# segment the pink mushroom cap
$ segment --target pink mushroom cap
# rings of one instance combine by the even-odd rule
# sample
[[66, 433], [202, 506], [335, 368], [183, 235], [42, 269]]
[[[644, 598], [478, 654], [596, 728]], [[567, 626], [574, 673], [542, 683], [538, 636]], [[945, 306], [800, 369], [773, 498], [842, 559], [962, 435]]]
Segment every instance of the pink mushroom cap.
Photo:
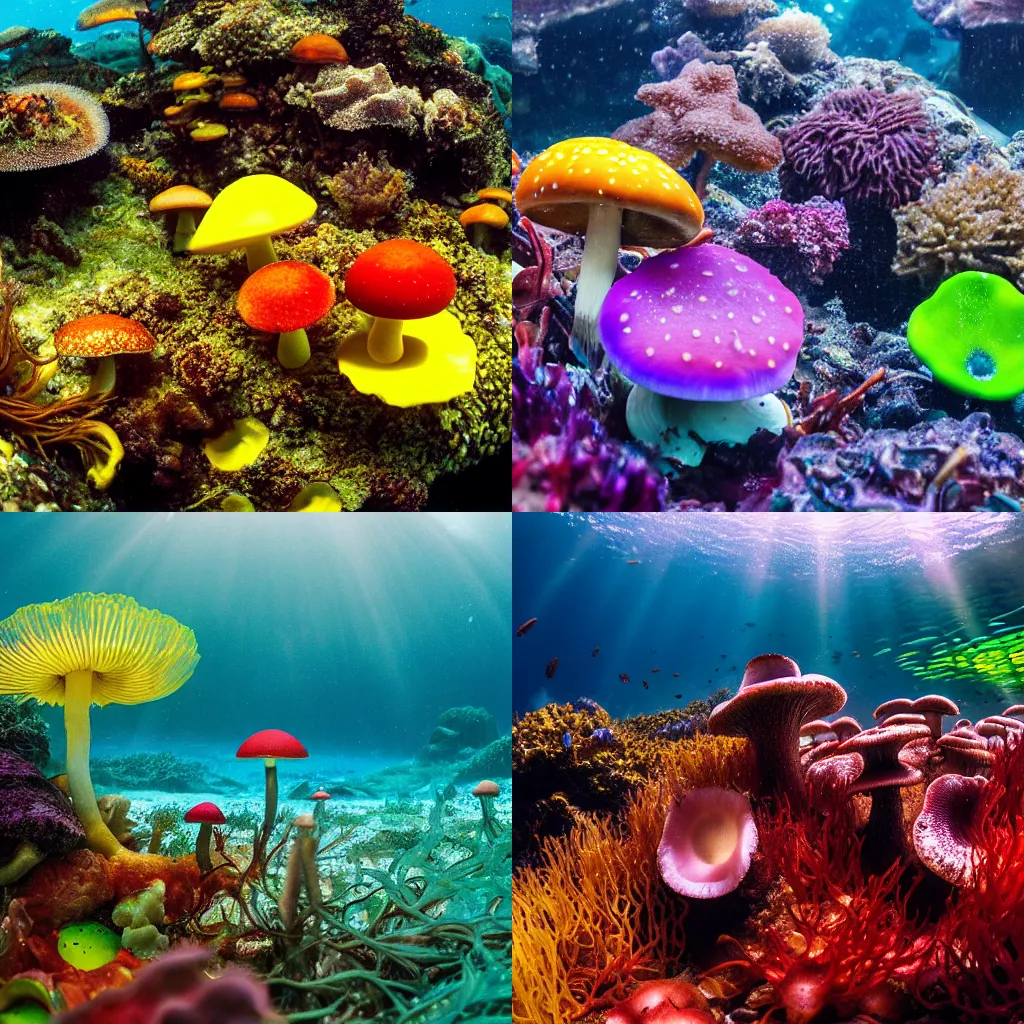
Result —
[[987, 781], [984, 777], [948, 774], [935, 779], [927, 789], [921, 811], [913, 826], [913, 840], [915, 849], [922, 862], [935, 874], [954, 885], [965, 886], [971, 885], [978, 865], [979, 853], [975, 840], [978, 809]]
[[674, 891], [691, 898], [708, 899], [719, 897], [735, 890], [746, 875], [758, 843], [758, 833], [749, 801], [745, 796], [735, 791], [717, 787], [693, 789], [674, 800], [669, 809], [658, 851], [659, 868], [663, 879]]

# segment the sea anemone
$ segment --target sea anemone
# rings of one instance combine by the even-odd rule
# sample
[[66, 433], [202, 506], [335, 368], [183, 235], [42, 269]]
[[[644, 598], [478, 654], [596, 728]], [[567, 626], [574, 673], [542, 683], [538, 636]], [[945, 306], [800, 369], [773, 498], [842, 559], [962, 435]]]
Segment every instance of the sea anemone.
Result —
[[833, 92], [781, 135], [784, 160], [780, 170], [780, 181], [785, 198], [803, 200], [816, 196], [887, 209], [898, 207], [918, 199], [924, 182], [934, 170], [933, 162], [938, 139], [918, 94], [908, 91], [886, 93], [859, 87]]
[[89, 93], [75, 86], [46, 82], [31, 84], [31, 92], [24, 86], [0, 94], [0, 172], [28, 171], [57, 166], [85, 159], [103, 148], [109, 137], [109, 122], [101, 104]]

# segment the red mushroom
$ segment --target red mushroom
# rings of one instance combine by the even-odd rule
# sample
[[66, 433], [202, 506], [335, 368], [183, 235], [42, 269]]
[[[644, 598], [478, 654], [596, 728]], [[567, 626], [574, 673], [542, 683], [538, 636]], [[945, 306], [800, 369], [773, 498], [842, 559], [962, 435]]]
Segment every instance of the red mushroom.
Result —
[[270, 333], [279, 333], [277, 360], [287, 369], [295, 369], [304, 365], [311, 358], [306, 329], [327, 314], [335, 303], [335, 287], [332, 279], [312, 265], [297, 261], [279, 261], [261, 267], [248, 277], [238, 293], [238, 313], [251, 328]]
[[482, 814], [482, 831], [495, 837], [500, 834], [501, 829], [494, 817], [490, 804], [500, 793], [500, 787], [494, 781], [485, 779], [476, 785], [471, 794], [479, 798]]
[[346, 298], [359, 310], [375, 318], [367, 339], [367, 349], [371, 358], [382, 363], [394, 363], [401, 359], [404, 349], [402, 333], [404, 320], [428, 318], [446, 309], [456, 295], [456, 280], [450, 265], [429, 247], [409, 239], [393, 239], [377, 244], [357, 257], [345, 278]]
[[225, 817], [219, 808], [212, 802], [201, 802], [186, 812], [184, 816], [184, 822], [191, 824], [200, 824], [196, 845], [196, 859], [201, 872], [206, 873], [212, 870], [212, 862], [210, 852], [210, 843], [213, 825], [225, 825]]
[[358, 310], [374, 318], [368, 330], [357, 331], [344, 340], [338, 349], [338, 366], [359, 392], [376, 395], [387, 404], [403, 407], [446, 401], [471, 390], [475, 381], [476, 345], [463, 331], [459, 320], [446, 309], [456, 295], [456, 279], [449, 264], [429, 247], [408, 239], [393, 239], [375, 245], [358, 256], [345, 277], [346, 298]]
[[317, 789], [309, 798], [315, 802], [315, 807], [313, 813], [313, 818], [315, 822], [319, 822], [319, 820], [322, 816], [326, 801], [331, 798], [331, 794], [323, 789]]
[[940, 695], [930, 694], [915, 699], [912, 703], [913, 712], [923, 716], [931, 731], [932, 738], [937, 739], [942, 733], [942, 717], [960, 714], [958, 704]]
[[253, 734], [237, 749], [236, 758], [261, 758], [265, 763], [265, 815], [262, 829], [253, 852], [253, 864], [258, 866], [276, 819], [278, 799], [278, 787], [276, 762], [280, 759], [300, 759], [308, 757], [307, 749], [294, 737], [286, 732], [276, 729], [266, 729]]

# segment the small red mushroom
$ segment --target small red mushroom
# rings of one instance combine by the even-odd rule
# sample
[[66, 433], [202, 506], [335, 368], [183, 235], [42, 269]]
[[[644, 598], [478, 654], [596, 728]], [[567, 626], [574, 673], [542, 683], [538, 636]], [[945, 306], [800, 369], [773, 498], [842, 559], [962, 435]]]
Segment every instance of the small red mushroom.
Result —
[[331, 278], [312, 265], [298, 261], [279, 261], [262, 266], [248, 277], [238, 293], [238, 313], [251, 328], [269, 333], [279, 333], [277, 359], [286, 369], [297, 369], [310, 360], [310, 349], [305, 329], [326, 315], [335, 304], [335, 287]]
[[279, 729], [266, 729], [253, 734], [237, 749], [236, 757], [244, 759], [259, 758], [265, 762], [265, 816], [262, 830], [253, 852], [253, 863], [258, 864], [276, 820], [278, 800], [278, 787], [276, 762], [280, 759], [299, 759], [308, 757], [308, 751], [295, 737]]
[[431, 248], [409, 239], [393, 239], [378, 244], [358, 256], [345, 278], [346, 297], [358, 310], [375, 318], [367, 340], [367, 352], [377, 362], [389, 364], [400, 360], [404, 352], [402, 333], [404, 321], [429, 317], [444, 311], [456, 295], [456, 280], [450, 265]]
[[184, 822], [191, 824], [200, 824], [196, 845], [196, 857], [198, 866], [204, 874], [212, 870], [212, 863], [210, 851], [210, 843], [213, 825], [225, 825], [225, 817], [219, 808], [212, 802], [201, 802], [186, 812], [184, 816]]
[[323, 813], [324, 808], [327, 800], [331, 799], [331, 794], [322, 788], [311, 794], [310, 799], [315, 802], [315, 807], [313, 813], [314, 822], [318, 822]]
[[501, 789], [495, 781], [484, 779], [472, 789], [472, 794], [478, 798], [481, 806], [482, 816], [482, 829], [487, 833], [496, 837], [502, 831], [495, 819], [490, 805], [491, 801], [499, 795]]

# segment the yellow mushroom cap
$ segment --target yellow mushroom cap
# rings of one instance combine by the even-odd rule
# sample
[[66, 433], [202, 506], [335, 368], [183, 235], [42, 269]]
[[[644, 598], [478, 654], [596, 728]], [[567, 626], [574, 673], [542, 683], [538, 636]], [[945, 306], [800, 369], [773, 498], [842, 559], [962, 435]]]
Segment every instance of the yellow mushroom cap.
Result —
[[81, 593], [55, 602], [25, 606], [0, 623], [0, 693], [27, 695], [45, 704], [64, 703], [64, 679], [70, 672], [92, 670], [92, 702], [99, 705], [144, 703], [170, 694], [190, 678], [199, 659], [194, 633], [168, 615], [141, 607], [133, 598], [122, 595]]
[[225, 125], [217, 123], [197, 122], [189, 134], [192, 139], [197, 142], [207, 142], [217, 140], [227, 135], [229, 130]]
[[183, 210], [199, 210], [209, 208], [213, 201], [207, 193], [190, 185], [178, 185], [167, 189], [160, 193], [151, 200], [149, 206], [150, 211], [154, 213], [176, 212]]
[[302, 488], [289, 505], [287, 512], [342, 512], [342, 505], [341, 498], [330, 484], [322, 481], [318, 481], [308, 484]]
[[215, 438], [208, 438], [203, 443], [203, 449], [212, 465], [217, 469], [227, 472], [234, 472], [253, 464], [268, 444], [270, 435], [268, 428], [260, 421], [252, 417], [235, 420], [231, 428]]
[[480, 200], [493, 200], [506, 203], [511, 204], [513, 197], [511, 191], [501, 188], [486, 188], [478, 190], [477, 195]]
[[585, 137], [566, 140], [543, 151], [525, 167], [518, 182], [514, 198], [520, 211], [539, 224], [570, 233], [585, 234], [591, 205], [619, 206], [622, 210], [621, 244], [668, 248], [677, 247], [691, 241], [703, 227], [703, 209], [693, 189], [673, 168], [653, 154], [620, 141], [601, 137]]
[[177, 76], [172, 83], [172, 89], [176, 92], [185, 92], [197, 89], [202, 89], [211, 82], [210, 77], [204, 73], [200, 72], [186, 72]]
[[460, 223], [464, 228], [476, 224], [482, 224], [499, 229], [505, 228], [509, 222], [509, 215], [499, 207], [491, 203], [480, 203], [466, 209], [459, 218]]
[[293, 184], [275, 175], [258, 174], [241, 178], [230, 184], [217, 196], [201, 222], [189, 246], [189, 251], [204, 254], [221, 254], [292, 229], [306, 222], [316, 213], [317, 204], [313, 198]]

